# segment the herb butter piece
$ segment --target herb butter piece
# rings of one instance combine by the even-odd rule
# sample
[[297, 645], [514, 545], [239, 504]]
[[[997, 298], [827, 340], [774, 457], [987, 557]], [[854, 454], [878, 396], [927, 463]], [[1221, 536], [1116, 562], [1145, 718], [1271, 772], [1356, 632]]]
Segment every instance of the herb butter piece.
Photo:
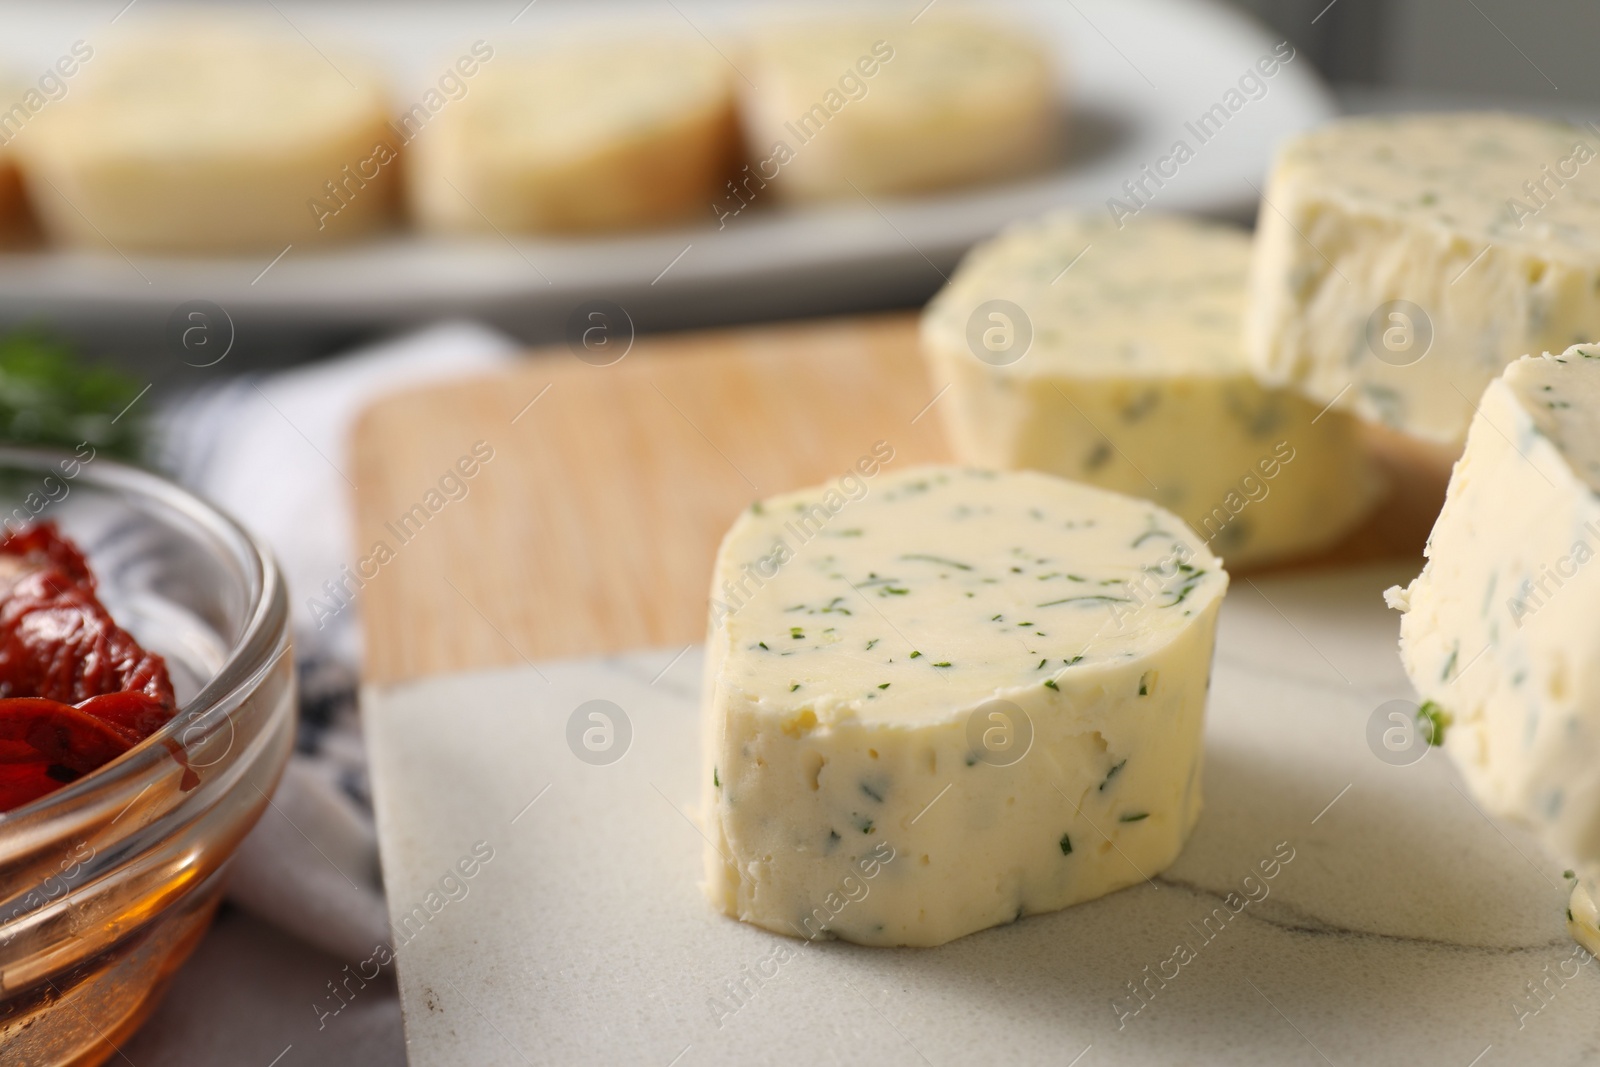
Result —
[[1573, 875], [1574, 881], [1567, 913], [1567, 927], [1573, 938], [1591, 957], [1581, 962], [1587, 963], [1595, 956], [1600, 955], [1600, 864], [1589, 864], [1579, 873]]
[[[1248, 372], [1241, 336], [1250, 248], [1249, 238], [1234, 228], [1162, 215], [1145, 215], [1119, 228], [1102, 214], [1064, 212], [1018, 225], [972, 252], [923, 316], [922, 343], [933, 390], [951, 389], [937, 404], [957, 459], [980, 466], [1038, 469], [1155, 501], [1181, 515], [1232, 566], [1315, 552], [1344, 535], [1370, 510], [1379, 487], [1350, 419], [1288, 392], [1261, 387]], [[974, 348], [991, 328], [996, 343], [1027, 344], [1026, 351], [980, 357]], [[998, 299], [1020, 307], [1024, 321], [1006, 310], [985, 307]]]
[[1436, 443], [1459, 447], [1473, 415], [1472, 403], [1492, 378], [1521, 353], [1557, 350], [1600, 333], [1600, 131], [1527, 116], [1466, 113], [1363, 117], [1338, 121], [1289, 141], [1278, 153], [1259, 214], [1247, 331], [1249, 356], [1263, 381], [1298, 388], [1320, 405], [1330, 403]]
[[1201, 736], [1216, 617], [1228, 580], [1218, 561], [1177, 517], [1147, 502], [1042, 474], [927, 467], [772, 498], [739, 516], [720, 548], [713, 582], [704, 712], [706, 889], [715, 906], [729, 915], [793, 937], [835, 937], [872, 945], [935, 945], [1028, 914], [1058, 909], [1141, 881], [1174, 861], [1198, 815]]
[[1426, 566], [1407, 588], [1388, 591], [1389, 604], [1402, 610], [1401, 658], [1433, 724], [1446, 727], [1443, 742], [1484, 810], [1530, 826], [1556, 856], [1570, 864], [1600, 859], [1600, 588], [1600, 426], [1600, 346], [1581, 346], [1512, 363], [1484, 392], [1428, 545]]

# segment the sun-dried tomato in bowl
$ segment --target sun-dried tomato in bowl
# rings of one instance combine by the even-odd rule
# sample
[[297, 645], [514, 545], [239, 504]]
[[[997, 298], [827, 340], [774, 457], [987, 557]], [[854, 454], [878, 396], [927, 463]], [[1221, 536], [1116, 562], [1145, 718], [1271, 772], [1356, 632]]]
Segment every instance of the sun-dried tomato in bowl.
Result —
[[49, 521], [7, 534], [0, 542], [0, 811], [10, 810], [47, 794], [113, 760], [159, 729], [177, 713], [174, 692], [163, 657], [144, 650], [129, 633], [118, 626], [96, 595], [96, 581], [82, 552]]
[[[88, 1067], [112, 1058], [159, 1000], [176, 968], [200, 940], [226, 889], [229, 860], [266, 808], [295, 740], [296, 706], [287, 591], [266, 547], [211, 505], [152, 473], [102, 459], [0, 445], [0, 510], [16, 499], [39, 521], [23, 489], [54, 485], [49, 518], [89, 552], [89, 561], [55, 530], [21, 529], [13, 540], [0, 533], [0, 727], [0, 773], [28, 802], [6, 799], [0, 825], [0, 1064]], [[116, 612], [115, 623], [92, 605], [92, 599]]]

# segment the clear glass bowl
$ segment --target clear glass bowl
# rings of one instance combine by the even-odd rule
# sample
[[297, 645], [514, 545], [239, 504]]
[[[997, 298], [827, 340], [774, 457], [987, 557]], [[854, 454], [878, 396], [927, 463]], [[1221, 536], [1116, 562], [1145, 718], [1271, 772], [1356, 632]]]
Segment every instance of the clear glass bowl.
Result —
[[87, 455], [0, 447], [0, 523], [51, 519], [86, 551], [107, 608], [146, 648], [166, 656], [181, 711], [161, 731], [117, 760], [41, 799], [0, 816], [0, 1064], [97, 1064], [111, 1056], [156, 1004], [174, 972], [202, 936], [223, 893], [228, 860], [265, 808], [292, 748], [295, 706], [286, 592], [269, 553], [238, 525], [203, 501], [155, 475]]

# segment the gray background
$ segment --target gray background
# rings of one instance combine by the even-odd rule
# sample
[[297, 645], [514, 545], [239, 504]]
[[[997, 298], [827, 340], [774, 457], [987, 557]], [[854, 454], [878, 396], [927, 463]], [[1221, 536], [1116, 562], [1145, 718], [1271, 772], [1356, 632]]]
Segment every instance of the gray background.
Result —
[[1383, 98], [1408, 105], [1495, 104], [1592, 113], [1600, 99], [1600, 74], [1595, 63], [1595, 46], [1600, 43], [1600, 4], [1590, 0], [1339, 0], [1327, 0], [1231, 0], [1299, 45], [1353, 107], [1382, 106]]

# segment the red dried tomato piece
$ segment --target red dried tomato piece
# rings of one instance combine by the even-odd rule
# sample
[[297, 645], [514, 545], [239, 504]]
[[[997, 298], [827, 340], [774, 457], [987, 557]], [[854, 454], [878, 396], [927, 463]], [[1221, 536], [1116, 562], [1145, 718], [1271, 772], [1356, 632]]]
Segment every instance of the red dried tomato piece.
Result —
[[0, 740], [21, 742], [35, 750], [46, 763], [59, 765], [79, 774], [94, 770], [125, 752], [141, 738], [73, 706], [43, 698], [13, 698], [0, 700]]
[[63, 776], [61, 768], [37, 760], [32, 762], [0, 766], [0, 811], [8, 811], [53, 792], [78, 776], [70, 772]]
[[171, 720], [177, 703], [163, 658], [142, 649], [130, 634], [118, 627], [95, 594], [96, 582], [81, 551], [49, 522], [9, 534], [0, 541], [0, 812], [41, 797], [120, 756]]
[[143, 692], [117, 692], [89, 698], [77, 704], [76, 709], [97, 719], [123, 734], [137, 741], [157, 731], [173, 717], [173, 712], [167, 705]]
[[176, 703], [163, 658], [142, 649], [130, 634], [119, 628], [95, 595], [93, 579], [79, 550], [55, 531], [53, 524], [45, 523], [5, 537], [0, 548], [0, 628], [0, 697], [38, 696], [74, 705], [91, 697], [122, 691], [144, 692], [175, 713]]
[[84, 555], [73, 542], [61, 535], [53, 522], [46, 521], [13, 532], [9, 530], [0, 542], [0, 554], [16, 557], [33, 570], [51, 563], [65, 573], [73, 584], [81, 586], [91, 593], [95, 590], [95, 580]]

